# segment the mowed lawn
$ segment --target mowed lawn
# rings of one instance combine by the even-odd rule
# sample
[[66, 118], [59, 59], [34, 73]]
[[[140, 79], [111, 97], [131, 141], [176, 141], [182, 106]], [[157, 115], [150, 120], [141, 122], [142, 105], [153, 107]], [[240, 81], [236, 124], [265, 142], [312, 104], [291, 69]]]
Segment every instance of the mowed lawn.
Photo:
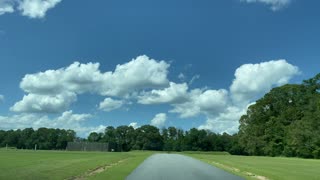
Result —
[[[152, 154], [152, 152], [130, 152], [126, 153], [108, 152], [77, 152], [55, 151], [9, 150], [0, 150], [0, 179], [75, 179], [75, 177], [81, 177], [87, 179], [113, 179], [111, 180], [123, 179], [127, 176], [146, 158]], [[102, 168], [100, 173], [99, 167]]]
[[[94, 179], [123, 180], [140, 164], [148, 157], [157, 152], [141, 151], [125, 152], [121, 153], [115, 152], [78, 152], [56, 151], [8, 150], [0, 150], [0, 179], [30, 179], [34, 180], [41, 179]], [[193, 157], [248, 179], [257, 179], [251, 174], [262, 176], [268, 179], [279, 180], [313, 180], [320, 179], [320, 160], [300, 159], [296, 158], [260, 157], [232, 156], [225, 153], [214, 152], [214, 153], [185, 152], [181, 154]]]
[[267, 179], [278, 180], [320, 180], [320, 160], [292, 158], [272, 157], [241, 156], [223, 155], [201, 154], [192, 154], [188, 153], [187, 155], [196, 158], [220, 168], [246, 178], [247, 179], [258, 179], [253, 175], [259, 175], [262, 180], [265, 176]]

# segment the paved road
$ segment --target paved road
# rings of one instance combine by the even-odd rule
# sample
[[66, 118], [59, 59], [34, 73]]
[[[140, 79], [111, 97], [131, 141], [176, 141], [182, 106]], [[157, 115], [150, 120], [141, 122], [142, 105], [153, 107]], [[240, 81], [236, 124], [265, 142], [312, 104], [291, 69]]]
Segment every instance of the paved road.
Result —
[[125, 179], [130, 180], [243, 180], [243, 178], [234, 175], [229, 173], [210, 165], [203, 162], [190, 157], [185, 156], [176, 154], [157, 154], [152, 156], [147, 159]]

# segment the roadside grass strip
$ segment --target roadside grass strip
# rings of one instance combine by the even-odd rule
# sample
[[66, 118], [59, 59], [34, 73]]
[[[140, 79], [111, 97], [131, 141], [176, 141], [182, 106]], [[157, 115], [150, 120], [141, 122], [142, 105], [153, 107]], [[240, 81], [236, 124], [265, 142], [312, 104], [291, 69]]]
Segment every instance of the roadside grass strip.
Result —
[[198, 159], [229, 172], [247, 179], [264, 180], [319, 180], [320, 174], [320, 160], [310, 159], [291, 158], [281, 157], [268, 157], [246, 156], [220, 155], [200, 154], [184, 154]]

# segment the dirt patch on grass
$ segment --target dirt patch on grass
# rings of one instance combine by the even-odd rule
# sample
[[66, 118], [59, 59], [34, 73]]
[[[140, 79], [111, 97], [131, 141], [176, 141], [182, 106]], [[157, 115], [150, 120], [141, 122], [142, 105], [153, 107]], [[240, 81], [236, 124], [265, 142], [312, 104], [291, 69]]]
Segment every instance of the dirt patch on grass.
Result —
[[83, 175], [71, 177], [66, 179], [67, 180], [84, 180], [91, 176], [93, 176], [97, 174], [101, 173], [109, 169], [122, 163], [126, 161], [128, 159], [123, 159], [114, 163], [109, 164], [102, 166], [100, 166], [83, 174]]
[[240, 173], [253, 178], [260, 180], [270, 180], [267, 177], [261, 176], [250, 172], [242, 171], [240, 169], [225, 165], [217, 162], [211, 161], [211, 163], [219, 167], [223, 167], [222, 168], [233, 172]]
[[238, 172], [239, 174], [240, 171], [241, 170], [233, 167], [227, 166], [223, 164], [217, 162], [213, 162], [213, 161], [210, 163], [217, 165], [215, 166], [221, 167], [230, 171]]
[[254, 174], [250, 172], [242, 172], [248, 176], [255, 178], [259, 180], [269, 180], [269, 179], [263, 176], [261, 176]]

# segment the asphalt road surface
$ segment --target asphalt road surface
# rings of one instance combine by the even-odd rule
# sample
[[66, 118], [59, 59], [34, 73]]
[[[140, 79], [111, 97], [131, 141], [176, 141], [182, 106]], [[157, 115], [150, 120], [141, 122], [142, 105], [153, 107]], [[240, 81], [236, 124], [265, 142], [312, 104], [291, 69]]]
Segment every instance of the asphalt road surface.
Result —
[[147, 159], [130, 174], [126, 179], [129, 180], [243, 180], [243, 178], [234, 175], [203, 162], [190, 157], [185, 156], [176, 154], [157, 154], [153, 155]]

